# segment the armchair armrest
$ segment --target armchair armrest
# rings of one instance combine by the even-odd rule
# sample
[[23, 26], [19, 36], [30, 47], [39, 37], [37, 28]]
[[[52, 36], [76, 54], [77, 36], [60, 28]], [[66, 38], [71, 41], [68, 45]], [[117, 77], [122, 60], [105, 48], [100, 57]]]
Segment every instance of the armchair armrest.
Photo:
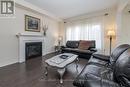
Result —
[[109, 61], [110, 56], [99, 54], [93, 54], [92, 56], [95, 58], [106, 61]]
[[97, 52], [97, 49], [95, 48], [91, 48], [88, 50], [92, 51]]
[[85, 87], [121, 87], [119, 84], [113, 81], [104, 79], [100, 80], [95, 80], [87, 79], [87, 81], [85, 81]]
[[120, 76], [119, 75], [118, 80], [122, 86], [126, 87], [130, 87], [130, 81], [124, 76]]
[[[94, 75], [90, 73], [89, 75], [88, 73], [88, 78], [86, 78], [86, 81], [84, 83], [84, 87], [120, 87], [120, 85], [112, 80], [103, 79], [102, 76], [100, 77]], [[106, 72], [109, 72], [107, 71], [103, 72], [102, 74]]]
[[85, 74], [85, 75], [81, 77], [81, 76], [76, 79], [73, 83], [74, 86], [79, 87], [120, 87], [118, 84], [111, 80], [103, 79], [101, 78], [103, 77], [99, 77], [93, 74], [89, 73]]

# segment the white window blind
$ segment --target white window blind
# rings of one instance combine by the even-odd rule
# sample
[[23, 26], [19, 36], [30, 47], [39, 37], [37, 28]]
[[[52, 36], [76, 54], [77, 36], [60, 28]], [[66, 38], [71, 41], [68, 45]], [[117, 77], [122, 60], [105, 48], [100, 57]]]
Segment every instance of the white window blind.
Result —
[[90, 19], [85, 21], [73, 23], [67, 24], [66, 31], [66, 40], [95, 40], [96, 42], [96, 48], [98, 49], [102, 49], [102, 48], [103, 42], [102, 44], [103, 40], [102, 42], [103, 38], [102, 39], [103, 35], [103, 32], [102, 34], [103, 30], [103, 26], [102, 21], [99, 17], [98, 19]]

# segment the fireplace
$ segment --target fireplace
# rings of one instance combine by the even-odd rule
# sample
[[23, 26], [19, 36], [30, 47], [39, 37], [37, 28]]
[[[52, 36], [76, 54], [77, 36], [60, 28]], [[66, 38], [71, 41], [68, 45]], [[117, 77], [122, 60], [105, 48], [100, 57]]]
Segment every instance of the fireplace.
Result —
[[[42, 42], [42, 46], [41, 46], [41, 49], [42, 49], [42, 47], [45, 46], [43, 44], [44, 42], [43, 34], [40, 33], [18, 33], [16, 36], [18, 37], [19, 40], [18, 41], [19, 41], [19, 58], [18, 61], [19, 61], [19, 63], [21, 63], [26, 61], [26, 58], [29, 59], [26, 57], [26, 43], [34, 43], [34, 42], [40, 42], [41, 43]], [[42, 55], [43, 55], [43, 51], [42, 51]], [[39, 53], [41, 53], [40, 51]], [[38, 51], [39, 51], [39, 50]], [[41, 50], [40, 50], [41, 51]]]
[[28, 59], [37, 57], [42, 56], [42, 42], [26, 42], [25, 45], [25, 55], [27, 61]]

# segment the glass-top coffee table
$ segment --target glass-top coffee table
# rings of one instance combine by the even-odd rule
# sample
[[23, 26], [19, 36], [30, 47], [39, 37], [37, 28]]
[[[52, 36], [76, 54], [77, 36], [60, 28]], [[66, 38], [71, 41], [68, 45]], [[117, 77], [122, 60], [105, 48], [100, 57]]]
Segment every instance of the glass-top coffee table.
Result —
[[47, 67], [50, 66], [56, 68], [58, 72], [60, 75], [60, 83], [63, 83], [63, 79], [62, 78], [64, 73], [66, 69], [66, 66], [74, 62], [76, 62], [76, 70], [78, 70], [77, 67], [78, 69], [78, 64], [77, 64], [79, 60], [78, 57], [79, 56], [74, 54], [68, 53], [62, 53], [64, 54], [60, 54], [53, 57], [49, 59], [48, 59], [45, 61], [46, 65], [46, 74], [45, 72], [46, 76], [48, 75], [48, 71]]

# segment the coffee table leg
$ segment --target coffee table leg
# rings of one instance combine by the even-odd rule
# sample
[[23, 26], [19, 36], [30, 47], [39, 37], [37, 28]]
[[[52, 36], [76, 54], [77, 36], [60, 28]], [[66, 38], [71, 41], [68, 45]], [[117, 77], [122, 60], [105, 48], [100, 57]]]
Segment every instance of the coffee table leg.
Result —
[[78, 65], [79, 59], [77, 57], [76, 62], [76, 69], [78, 73]]
[[59, 69], [57, 70], [60, 75], [60, 82], [62, 85], [63, 81], [63, 75], [65, 71], [65, 68], [61, 69]]
[[48, 72], [47, 63], [45, 66], [45, 75], [47, 78]]

